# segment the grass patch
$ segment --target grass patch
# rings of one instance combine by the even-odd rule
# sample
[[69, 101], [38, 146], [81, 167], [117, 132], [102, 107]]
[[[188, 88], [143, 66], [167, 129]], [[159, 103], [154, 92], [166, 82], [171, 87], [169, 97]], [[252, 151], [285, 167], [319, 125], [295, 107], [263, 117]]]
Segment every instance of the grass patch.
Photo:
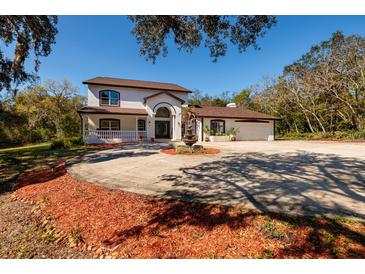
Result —
[[270, 259], [274, 258], [273, 252], [270, 250], [266, 249], [266, 251], [265, 249], [262, 255], [259, 255], [255, 258], [260, 259]]
[[266, 222], [261, 229], [262, 233], [269, 239], [274, 240], [282, 240], [285, 236], [284, 232], [276, 227], [276, 225], [272, 222]]
[[208, 252], [207, 255], [208, 258], [211, 259], [216, 259], [216, 256], [214, 252]]
[[74, 228], [71, 232], [71, 236], [73, 240], [77, 243], [79, 243], [83, 242], [83, 239], [80, 227], [78, 226]]
[[0, 192], [6, 191], [10, 191], [10, 185], [15, 182], [19, 175], [27, 171], [37, 168], [51, 166], [72, 156], [77, 155], [88, 150], [88, 148], [84, 146], [76, 146], [71, 148], [55, 149], [51, 149], [50, 143], [43, 143], [34, 145], [12, 148], [0, 149]]
[[346, 224], [350, 224], [356, 221], [351, 217], [342, 215], [337, 215], [334, 220], [340, 223]]

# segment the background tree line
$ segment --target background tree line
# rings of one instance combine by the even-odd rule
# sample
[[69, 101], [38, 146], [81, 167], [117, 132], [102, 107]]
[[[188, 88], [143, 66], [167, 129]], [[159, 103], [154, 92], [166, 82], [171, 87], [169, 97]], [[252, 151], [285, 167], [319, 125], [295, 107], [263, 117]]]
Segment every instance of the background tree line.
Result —
[[57, 138], [79, 136], [80, 132], [80, 119], [77, 110], [85, 104], [86, 98], [80, 95], [77, 88], [66, 80], [59, 83], [51, 80], [41, 85], [36, 85], [18, 92], [17, 96], [13, 99], [4, 100], [0, 101], [0, 147], [4, 147], [29, 143], [45, 142]]
[[282, 118], [282, 121], [278, 122], [277, 129], [280, 133], [328, 133], [338, 131], [364, 131], [365, 127], [365, 38], [357, 35], [344, 36], [340, 31], [332, 34], [331, 38], [316, 45], [296, 61], [286, 67], [281, 75], [273, 79], [265, 79], [259, 83], [238, 93], [230, 95], [226, 92], [216, 97], [202, 96], [200, 91], [193, 93], [190, 100], [190, 104], [213, 105], [225, 106], [229, 102], [234, 102], [240, 107], [246, 107]]
[[[48, 56], [51, 52], [56, 41], [58, 16], [42, 16], [2, 15], [0, 21], [0, 147], [28, 143], [47, 141], [54, 138], [73, 136], [78, 134], [80, 123], [76, 110], [84, 104], [85, 98], [79, 95], [77, 90], [67, 80], [60, 83], [49, 81], [41, 85], [36, 84], [39, 80], [38, 71], [41, 63], [40, 59]], [[157, 56], [167, 56], [168, 50], [166, 43], [170, 36], [174, 37], [173, 41], [179, 50], [190, 52], [202, 46], [208, 48], [213, 62], [226, 54], [228, 42], [235, 46], [239, 52], [243, 52], [249, 47], [259, 48], [256, 42], [257, 38], [263, 36], [276, 22], [276, 16], [128, 16], [134, 25], [131, 31], [140, 47], [140, 54], [155, 63]], [[30, 67], [24, 66], [28, 59]], [[28, 85], [32, 86], [24, 89]]]
[[[330, 39], [314, 46], [293, 64], [286, 66], [282, 74], [274, 79], [265, 79], [261, 82], [238, 93], [224, 92], [218, 96], [202, 95], [201, 91], [195, 91], [189, 100], [191, 104], [222, 106], [234, 101], [239, 107], [245, 107], [277, 116], [283, 119], [278, 123], [277, 130], [281, 133], [300, 133], [304, 132], [325, 133], [340, 131], [364, 131], [365, 125], [364, 109], [365, 105], [365, 39], [358, 35], [345, 36], [340, 32], [335, 32]], [[56, 41], [58, 16], [0, 16], [0, 39], [2, 43], [0, 50], [0, 146], [45, 141], [55, 137], [65, 137], [79, 134], [79, 119], [76, 110], [84, 104], [85, 100], [69, 82], [58, 83], [50, 81], [40, 85], [36, 84], [38, 79], [37, 72], [40, 65], [40, 58], [49, 56]], [[251, 45], [258, 50], [257, 38], [263, 36], [276, 22], [275, 16], [129, 16], [134, 25], [132, 33], [140, 46], [140, 52], [146, 59], [155, 62], [158, 55], [166, 56], [168, 52], [166, 42], [171, 33], [175, 44], [180, 50], [191, 52], [196, 48], [203, 46], [208, 48], [213, 62], [226, 54], [228, 42], [232, 44], [242, 53]], [[34, 58], [34, 71], [26, 71], [25, 60]], [[4, 46], [11, 49], [8, 54], [2, 50]], [[23, 87], [30, 84], [29, 88]]]

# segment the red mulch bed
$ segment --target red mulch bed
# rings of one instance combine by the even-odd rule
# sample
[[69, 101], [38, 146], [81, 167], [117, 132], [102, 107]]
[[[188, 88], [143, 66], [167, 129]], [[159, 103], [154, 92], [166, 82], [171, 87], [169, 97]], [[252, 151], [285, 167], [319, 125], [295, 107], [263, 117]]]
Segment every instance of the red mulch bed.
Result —
[[69, 233], [78, 227], [85, 242], [115, 249], [122, 258], [286, 258], [331, 258], [336, 257], [365, 258], [365, 224], [357, 222], [348, 223], [326, 219], [319, 219], [300, 217], [291, 217], [278, 214], [262, 213], [237, 207], [228, 207], [159, 199], [105, 188], [94, 184], [80, 182], [72, 178], [65, 171], [63, 164], [51, 169], [44, 169], [26, 174], [20, 181], [23, 186], [16, 191], [17, 198], [43, 202], [42, 209], [46, 215], [52, 216], [55, 227]]
[[203, 155], [216, 154], [220, 153], [220, 150], [215, 148], [203, 148], [203, 151], [190, 153], [186, 153], [180, 154], [182, 153], [176, 153], [176, 149], [174, 148], [170, 148], [172, 149], [162, 149], [161, 152], [166, 154], [175, 155], [188, 155], [192, 156], [197, 155]]

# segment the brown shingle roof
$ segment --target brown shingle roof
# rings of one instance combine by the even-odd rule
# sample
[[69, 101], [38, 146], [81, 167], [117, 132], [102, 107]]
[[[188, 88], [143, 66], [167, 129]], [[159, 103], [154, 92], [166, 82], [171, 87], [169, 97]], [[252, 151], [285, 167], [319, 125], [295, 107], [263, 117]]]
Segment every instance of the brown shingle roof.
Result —
[[117, 78], [103, 77], [96, 77], [91, 79], [83, 81], [83, 84], [100, 85], [114, 86], [121, 87], [130, 87], [147, 89], [160, 90], [175, 91], [182, 92], [191, 93], [191, 91], [185, 88], [175, 84], [169, 83], [164, 83], [147, 81], [135, 80]]
[[129, 108], [111, 107], [96, 107], [87, 106], [89, 107], [84, 107], [78, 110], [79, 113], [101, 114], [109, 114], [128, 115], [146, 115], [148, 114], [146, 110], [144, 109]]
[[193, 108], [193, 110], [199, 117], [218, 118], [234, 118], [239, 119], [243, 118], [248, 119], [257, 119], [276, 120], [280, 120], [280, 118], [254, 111], [249, 110], [244, 108], [223, 107], [207, 106], [203, 106], [201, 107], [197, 107]]

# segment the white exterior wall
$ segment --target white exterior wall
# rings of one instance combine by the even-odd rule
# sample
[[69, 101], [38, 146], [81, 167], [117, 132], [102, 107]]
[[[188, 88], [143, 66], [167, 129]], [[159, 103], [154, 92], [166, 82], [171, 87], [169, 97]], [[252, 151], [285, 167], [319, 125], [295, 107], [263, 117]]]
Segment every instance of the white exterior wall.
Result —
[[[99, 91], [104, 90], [114, 90], [120, 92], [120, 107], [125, 108], [145, 108], [145, 105], [143, 104], [144, 98], [151, 95], [155, 93], [161, 92], [161, 90], [151, 90], [134, 88], [118, 87], [106, 86], [92, 85], [88, 85], [88, 106], [99, 106]], [[180, 98], [186, 102], [188, 101], [188, 97], [187, 93], [170, 91], [168, 92]]]
[[[88, 129], [91, 130], [95, 130], [99, 129], [100, 123], [99, 124], [100, 119], [119, 119], [120, 121], [120, 129], [123, 130], [136, 130], [136, 124], [138, 119], [142, 119], [146, 120], [147, 116], [124, 115], [103, 114], [86, 114], [83, 119], [87, 119]], [[146, 126], [147, 128], [147, 124], [146, 122]]]
[[161, 95], [154, 97], [150, 99], [146, 102], [146, 108], [148, 112], [151, 121], [151, 125], [153, 125], [153, 130], [152, 127], [150, 133], [153, 138], [154, 130], [155, 120], [160, 118], [155, 118], [155, 114], [159, 107], [165, 107], [169, 109], [171, 115], [170, 122], [170, 126], [172, 134], [172, 140], [181, 140], [181, 113], [182, 111], [181, 102], [172, 97], [165, 94], [161, 94]]
[[[235, 120], [241, 120], [239, 119], [232, 119], [210, 118], [204, 118], [204, 126], [208, 126], [210, 129], [210, 121], [219, 119], [220, 120], [225, 120], [225, 127], [226, 131], [232, 128], [232, 127], [241, 129], [235, 139], [239, 141], [250, 140], [274, 140], [274, 123], [271, 119], [268, 123], [259, 123], [235, 122]], [[201, 142], [201, 131], [197, 131], [197, 134], [199, 134], [199, 139]], [[205, 139], [205, 133], [204, 136]]]
[[[100, 106], [99, 97], [100, 90], [113, 90], [120, 93], [120, 108], [131, 108], [146, 109], [148, 116], [138, 116], [146, 118], [146, 124], [147, 138], [155, 137], [155, 113], [159, 107], [167, 107], [170, 111], [171, 115], [170, 124], [172, 134], [171, 137], [174, 140], [181, 140], [181, 121], [182, 103], [174, 98], [165, 94], [154, 97], [147, 100], [146, 104], [144, 104], [144, 98], [157, 93], [161, 92], [161, 90], [148, 90], [135, 88], [117, 87], [98, 85], [88, 85], [88, 106]], [[135, 130], [135, 126], [136, 116], [96, 114], [88, 114], [88, 125], [89, 129], [97, 129], [99, 126], [99, 119], [108, 118], [121, 120], [121, 130]], [[188, 94], [183, 92], [178, 92], [170, 91], [168, 92], [183, 100], [186, 104], [188, 100]]]

